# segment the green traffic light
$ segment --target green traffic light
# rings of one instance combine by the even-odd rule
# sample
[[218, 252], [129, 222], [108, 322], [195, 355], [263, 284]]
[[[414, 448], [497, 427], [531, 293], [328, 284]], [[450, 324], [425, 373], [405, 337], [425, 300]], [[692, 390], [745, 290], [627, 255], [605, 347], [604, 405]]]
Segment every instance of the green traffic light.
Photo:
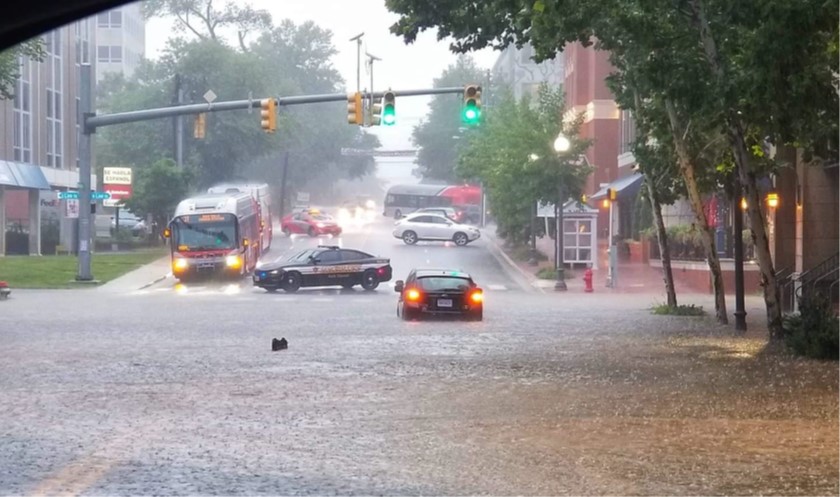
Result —
[[383, 110], [382, 117], [382, 123], [386, 125], [394, 125], [396, 120], [394, 107], [390, 105], [386, 105]]
[[462, 115], [464, 122], [468, 124], [477, 124], [480, 119], [480, 112], [478, 108], [472, 103], [468, 103], [464, 109]]

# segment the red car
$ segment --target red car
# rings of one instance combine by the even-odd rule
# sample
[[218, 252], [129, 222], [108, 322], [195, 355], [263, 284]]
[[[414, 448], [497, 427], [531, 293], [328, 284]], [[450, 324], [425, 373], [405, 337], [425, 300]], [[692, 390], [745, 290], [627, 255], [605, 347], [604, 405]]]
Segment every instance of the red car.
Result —
[[327, 234], [336, 236], [342, 234], [342, 229], [332, 217], [314, 209], [307, 209], [290, 214], [284, 217], [281, 221], [281, 229], [287, 236], [293, 234], [306, 234], [313, 237]]

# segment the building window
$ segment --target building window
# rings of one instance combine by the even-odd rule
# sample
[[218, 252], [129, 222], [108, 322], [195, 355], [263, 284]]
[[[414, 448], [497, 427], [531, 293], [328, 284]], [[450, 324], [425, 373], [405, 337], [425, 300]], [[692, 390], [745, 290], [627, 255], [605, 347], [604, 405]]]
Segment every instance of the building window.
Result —
[[120, 28], [122, 25], [122, 15], [121, 11], [117, 10], [115, 11], [100, 13], [97, 17], [97, 26], [100, 28]]
[[595, 254], [592, 224], [592, 219], [564, 219], [563, 226], [563, 239], [564, 249], [563, 260], [567, 263], [593, 263]]
[[19, 60], [20, 67], [19, 71], [20, 75], [16, 84], [13, 106], [14, 114], [14, 139], [13, 148], [14, 160], [27, 163], [32, 163], [32, 126], [31, 103], [31, 63], [28, 58], [21, 57]]
[[44, 62], [47, 68], [46, 85], [46, 92], [47, 166], [58, 168], [62, 168], [63, 148], [63, 114], [62, 110], [63, 100], [63, 79], [60, 30], [50, 33], [47, 37], [46, 49], [47, 53]]
[[620, 117], [620, 154], [632, 152], [633, 143], [636, 138], [635, 120], [632, 111], [626, 110], [622, 110]]
[[123, 59], [122, 48], [121, 46], [98, 46], [97, 49], [97, 57], [99, 62], [104, 63], [121, 63]]

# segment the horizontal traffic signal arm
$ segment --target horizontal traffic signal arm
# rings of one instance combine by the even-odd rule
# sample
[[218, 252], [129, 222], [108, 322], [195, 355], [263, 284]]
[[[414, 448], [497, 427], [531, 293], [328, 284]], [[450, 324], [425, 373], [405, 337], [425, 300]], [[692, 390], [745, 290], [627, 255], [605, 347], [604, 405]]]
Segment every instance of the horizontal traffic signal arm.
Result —
[[[132, 111], [112, 114], [93, 115], [86, 115], [84, 119], [84, 133], [93, 133], [97, 128], [112, 125], [164, 118], [182, 115], [190, 115], [208, 112], [219, 112], [236, 110], [261, 109], [261, 99], [240, 100], [184, 105]], [[338, 93], [334, 94], [304, 95], [275, 98], [277, 106], [284, 106], [331, 102], [347, 101], [347, 93]], [[404, 90], [391, 90], [396, 97], [402, 97], [444, 94], [463, 94], [464, 87], [439, 88]], [[387, 91], [363, 93], [365, 98], [382, 98]]]

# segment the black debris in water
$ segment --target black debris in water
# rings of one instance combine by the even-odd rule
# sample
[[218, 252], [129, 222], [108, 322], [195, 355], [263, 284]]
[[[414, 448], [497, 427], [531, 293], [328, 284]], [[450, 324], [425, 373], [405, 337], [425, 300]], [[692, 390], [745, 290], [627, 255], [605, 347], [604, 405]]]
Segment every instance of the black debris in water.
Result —
[[273, 339], [272, 340], [272, 351], [277, 351], [284, 350], [288, 348], [288, 343], [286, 339], [282, 338], [279, 340], [275, 338]]

